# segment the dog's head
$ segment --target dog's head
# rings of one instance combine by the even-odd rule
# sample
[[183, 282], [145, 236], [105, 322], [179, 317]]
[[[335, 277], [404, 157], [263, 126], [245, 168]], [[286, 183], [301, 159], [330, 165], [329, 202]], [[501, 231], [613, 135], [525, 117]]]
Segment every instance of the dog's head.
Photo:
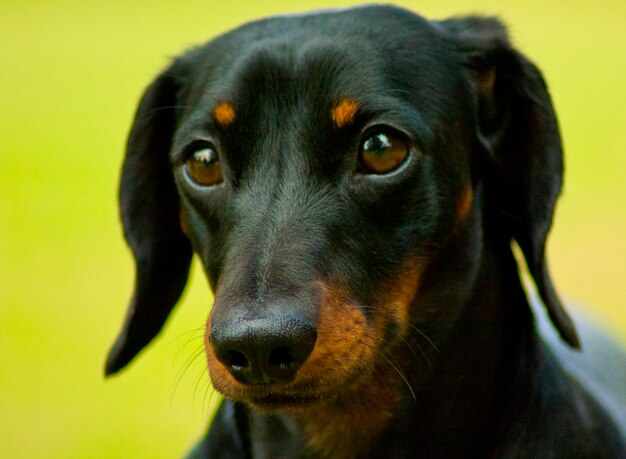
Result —
[[126, 237], [137, 262], [136, 286], [125, 324], [107, 360], [106, 374], [120, 370], [159, 332], [185, 285], [193, 251], [200, 258], [216, 297], [206, 328], [206, 353], [214, 387], [232, 398], [265, 407], [305, 404], [351, 387], [375, 369], [375, 362], [406, 337], [414, 323], [444, 321], [455, 324], [473, 287], [486, 239], [497, 239], [505, 252], [517, 241], [551, 319], [565, 341], [577, 348], [577, 333], [554, 292], [545, 263], [545, 244], [562, 178], [562, 152], [556, 119], [544, 82], [536, 67], [510, 46], [503, 28], [495, 19], [469, 18], [430, 22], [396, 7], [369, 7], [346, 11], [270, 19], [244, 26], [178, 58], [144, 93], [129, 137], [120, 186], [121, 213]]

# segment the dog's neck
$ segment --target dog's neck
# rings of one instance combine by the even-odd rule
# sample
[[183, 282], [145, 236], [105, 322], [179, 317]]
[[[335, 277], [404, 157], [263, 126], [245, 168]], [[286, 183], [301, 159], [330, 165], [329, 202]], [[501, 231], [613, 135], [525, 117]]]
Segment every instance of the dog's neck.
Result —
[[[533, 359], [518, 357], [533, 355], [536, 337], [525, 295], [520, 283], [514, 259], [506, 242], [506, 247], [484, 247], [474, 276], [471, 288], [460, 295], [459, 316], [447, 325], [439, 318], [433, 320], [439, 329], [417, 324], [403, 346], [396, 350], [391, 362], [382, 362], [372, 375], [357, 391], [323, 405], [298, 413], [273, 416], [272, 423], [282, 423], [290, 443], [297, 442], [316, 457], [348, 458], [385, 456], [451, 457], [473, 451], [478, 455], [490, 455], [493, 447], [485, 439], [497, 437], [507, 416], [506, 407], [511, 394], [529, 390], [518, 386], [528, 379], [519, 376], [533, 371]], [[251, 420], [257, 424], [251, 431], [262, 432], [268, 417], [254, 413]], [[507, 368], [507, 362], [523, 362], [525, 367]], [[254, 446], [269, 447], [262, 441], [251, 439]], [[436, 348], [427, 341], [431, 339], [438, 343]], [[441, 298], [441, 291], [433, 295]]]

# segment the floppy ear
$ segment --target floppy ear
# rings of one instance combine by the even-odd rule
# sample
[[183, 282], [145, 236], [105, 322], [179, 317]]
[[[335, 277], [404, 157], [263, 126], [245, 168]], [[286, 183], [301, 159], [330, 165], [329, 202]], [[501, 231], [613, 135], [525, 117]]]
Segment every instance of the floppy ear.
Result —
[[133, 253], [136, 264], [136, 277], [134, 291], [122, 329], [110, 352], [106, 363], [105, 374], [110, 375], [121, 369], [145, 346], [157, 335], [180, 296], [186, 284], [192, 253], [190, 242], [181, 231], [179, 221], [179, 203], [169, 160], [169, 156], [175, 121], [175, 112], [178, 80], [170, 69], [157, 78], [147, 89], [139, 105], [129, 137], [122, 169], [119, 193], [119, 202], [125, 237]]
[[564, 341], [574, 348], [580, 348], [580, 342], [574, 325], [556, 294], [549, 274], [545, 256], [546, 241], [551, 225], [556, 200], [561, 190], [563, 171], [562, 147], [557, 121], [546, 85], [538, 69], [522, 55], [511, 47], [504, 26], [494, 18], [468, 17], [443, 21], [442, 25], [451, 32], [464, 61], [473, 77], [478, 106], [478, 135], [488, 154], [485, 181], [489, 208], [496, 212], [503, 228], [518, 244], [521, 249], [540, 296], [554, 325]]

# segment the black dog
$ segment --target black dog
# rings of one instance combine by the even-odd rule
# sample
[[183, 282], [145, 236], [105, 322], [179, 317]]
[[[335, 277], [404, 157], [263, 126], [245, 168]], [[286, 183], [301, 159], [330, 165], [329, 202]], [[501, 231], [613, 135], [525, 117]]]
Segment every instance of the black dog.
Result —
[[546, 87], [537, 68], [511, 46], [499, 21], [474, 16], [433, 23], [400, 8], [371, 6], [349, 10], [268, 19], [246, 25], [176, 59], [145, 92], [131, 132], [121, 178], [120, 202], [125, 234], [137, 261], [136, 287], [125, 325], [107, 360], [106, 374], [118, 372], [158, 333], [185, 286], [193, 251], [200, 257], [216, 297], [206, 328], [206, 352], [212, 385], [226, 397], [205, 439], [191, 452], [194, 457], [448, 458], [453, 457], [626, 457], [624, 434], [618, 430], [619, 412], [609, 412], [625, 381], [614, 381], [617, 395], [591, 373], [589, 384], [571, 375], [537, 331], [511, 244], [518, 244], [552, 323], [571, 348], [580, 348], [578, 333], [555, 293], [545, 261], [545, 245], [562, 179], [562, 154], [558, 126]]

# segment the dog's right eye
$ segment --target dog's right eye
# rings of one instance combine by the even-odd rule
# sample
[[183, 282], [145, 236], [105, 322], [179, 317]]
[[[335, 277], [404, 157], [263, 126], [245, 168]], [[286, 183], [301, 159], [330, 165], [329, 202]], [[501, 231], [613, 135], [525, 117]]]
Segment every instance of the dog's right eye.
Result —
[[212, 186], [223, 182], [221, 167], [217, 153], [212, 147], [203, 147], [194, 151], [186, 162], [186, 167], [189, 177], [196, 183], [203, 186]]
[[370, 136], [363, 141], [359, 150], [359, 163], [363, 172], [370, 174], [387, 174], [399, 168], [405, 161], [409, 154], [409, 146], [403, 139], [396, 135], [383, 132], [379, 132]]

